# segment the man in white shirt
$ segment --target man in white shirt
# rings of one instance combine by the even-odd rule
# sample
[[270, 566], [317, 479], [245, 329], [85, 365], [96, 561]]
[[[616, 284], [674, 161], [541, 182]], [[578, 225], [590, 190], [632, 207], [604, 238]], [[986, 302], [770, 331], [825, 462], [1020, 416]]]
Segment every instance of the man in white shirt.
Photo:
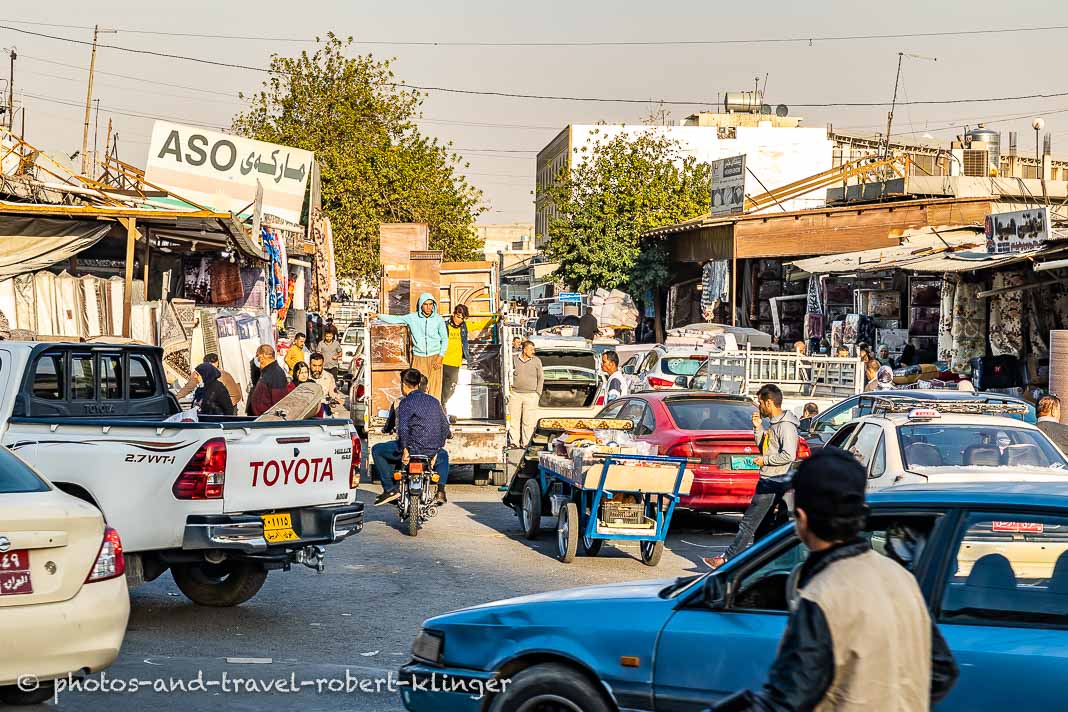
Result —
[[617, 354], [614, 350], [610, 350], [603, 353], [601, 357], [601, 369], [608, 377], [605, 402], [607, 403], [629, 394], [629, 380], [625, 374], [619, 372], [619, 359]]
[[311, 376], [311, 380], [319, 384], [322, 388], [325, 394], [326, 398], [332, 401], [330, 408], [332, 415], [337, 408], [342, 408], [344, 404], [344, 398], [337, 390], [335, 377], [325, 367], [325, 360], [323, 355], [317, 352], [312, 354], [309, 360]]

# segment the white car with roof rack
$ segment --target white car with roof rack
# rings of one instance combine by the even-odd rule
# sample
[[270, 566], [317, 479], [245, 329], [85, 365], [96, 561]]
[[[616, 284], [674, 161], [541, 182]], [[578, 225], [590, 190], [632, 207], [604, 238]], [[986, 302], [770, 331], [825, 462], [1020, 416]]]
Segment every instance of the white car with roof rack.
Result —
[[1068, 458], [1035, 426], [1010, 417], [1026, 412], [1026, 405], [961, 401], [907, 401], [883, 399], [873, 394], [872, 414], [858, 419], [842, 427], [827, 444], [850, 451], [867, 470], [869, 491], [903, 483], [994, 481], [1068, 481]]

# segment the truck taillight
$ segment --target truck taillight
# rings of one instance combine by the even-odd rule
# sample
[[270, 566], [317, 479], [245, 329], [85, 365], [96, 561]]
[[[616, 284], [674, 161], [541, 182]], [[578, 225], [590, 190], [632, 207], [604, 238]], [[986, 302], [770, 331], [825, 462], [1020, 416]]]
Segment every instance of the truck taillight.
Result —
[[174, 483], [172, 490], [175, 497], [180, 500], [222, 499], [224, 492], [226, 463], [228, 458], [224, 438], [216, 438], [205, 442], [190, 460]]
[[358, 434], [354, 433], [352, 437], [352, 457], [350, 465], [350, 489], [357, 489], [360, 482], [360, 468], [362, 457], [362, 442]]
[[355, 397], [356, 401], [362, 402], [364, 398], [365, 394], [365, 388], [364, 384], [358, 384], [355, 393]]
[[675, 386], [675, 382], [676, 381], [652, 376], [648, 378], [649, 384], [652, 388], [671, 388]]
[[605, 403], [605, 396], [603, 393], [599, 395], [598, 396], [595, 402], [595, 405], [599, 406], [603, 406]]
[[106, 526], [102, 543], [95, 562], [86, 579], [86, 583], [98, 582], [115, 578], [124, 574], [125, 568], [122, 544], [117, 530]]

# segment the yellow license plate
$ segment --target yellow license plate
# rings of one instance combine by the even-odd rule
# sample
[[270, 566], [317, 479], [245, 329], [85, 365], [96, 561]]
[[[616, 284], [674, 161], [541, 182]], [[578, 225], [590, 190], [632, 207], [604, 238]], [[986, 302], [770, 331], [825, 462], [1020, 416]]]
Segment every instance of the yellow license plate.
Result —
[[300, 538], [292, 527], [292, 519], [290, 513], [278, 513], [276, 514], [261, 515], [264, 525], [264, 534], [265, 538], [268, 543], [275, 543], [291, 541], [299, 541]]

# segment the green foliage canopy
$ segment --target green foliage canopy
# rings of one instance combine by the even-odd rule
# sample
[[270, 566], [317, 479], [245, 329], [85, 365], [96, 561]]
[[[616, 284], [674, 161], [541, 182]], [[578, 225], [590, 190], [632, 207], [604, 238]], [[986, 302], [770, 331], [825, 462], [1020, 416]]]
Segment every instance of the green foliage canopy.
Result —
[[663, 241], [643, 239], [640, 234], [651, 229], [687, 220], [709, 212], [711, 167], [686, 154], [678, 141], [650, 130], [637, 134], [623, 133], [607, 138], [596, 134], [588, 146], [574, 148], [573, 165], [537, 197], [556, 209], [556, 217], [550, 220], [546, 253], [561, 265], [557, 274], [567, 283], [582, 292], [597, 288], [625, 288], [633, 297], [642, 298], [647, 289], [667, 283], [668, 250]]
[[446, 260], [473, 259], [482, 245], [473, 228], [476, 217], [484, 211], [481, 194], [460, 173], [464, 166], [446, 144], [421, 134], [416, 124], [422, 99], [419, 92], [405, 88], [394, 76], [388, 60], [376, 60], [371, 54], [352, 57], [343, 54], [353, 39], [343, 41], [330, 32], [311, 55], [306, 51], [295, 57], [272, 56], [270, 76], [256, 94], [241, 97], [249, 101], [249, 107], [231, 121], [234, 132], [247, 137], [314, 151], [321, 166], [322, 207], [332, 224], [338, 268], [342, 277], [374, 277], [379, 269], [378, 230], [381, 222], [421, 222], [429, 224], [430, 248], [443, 250]]

